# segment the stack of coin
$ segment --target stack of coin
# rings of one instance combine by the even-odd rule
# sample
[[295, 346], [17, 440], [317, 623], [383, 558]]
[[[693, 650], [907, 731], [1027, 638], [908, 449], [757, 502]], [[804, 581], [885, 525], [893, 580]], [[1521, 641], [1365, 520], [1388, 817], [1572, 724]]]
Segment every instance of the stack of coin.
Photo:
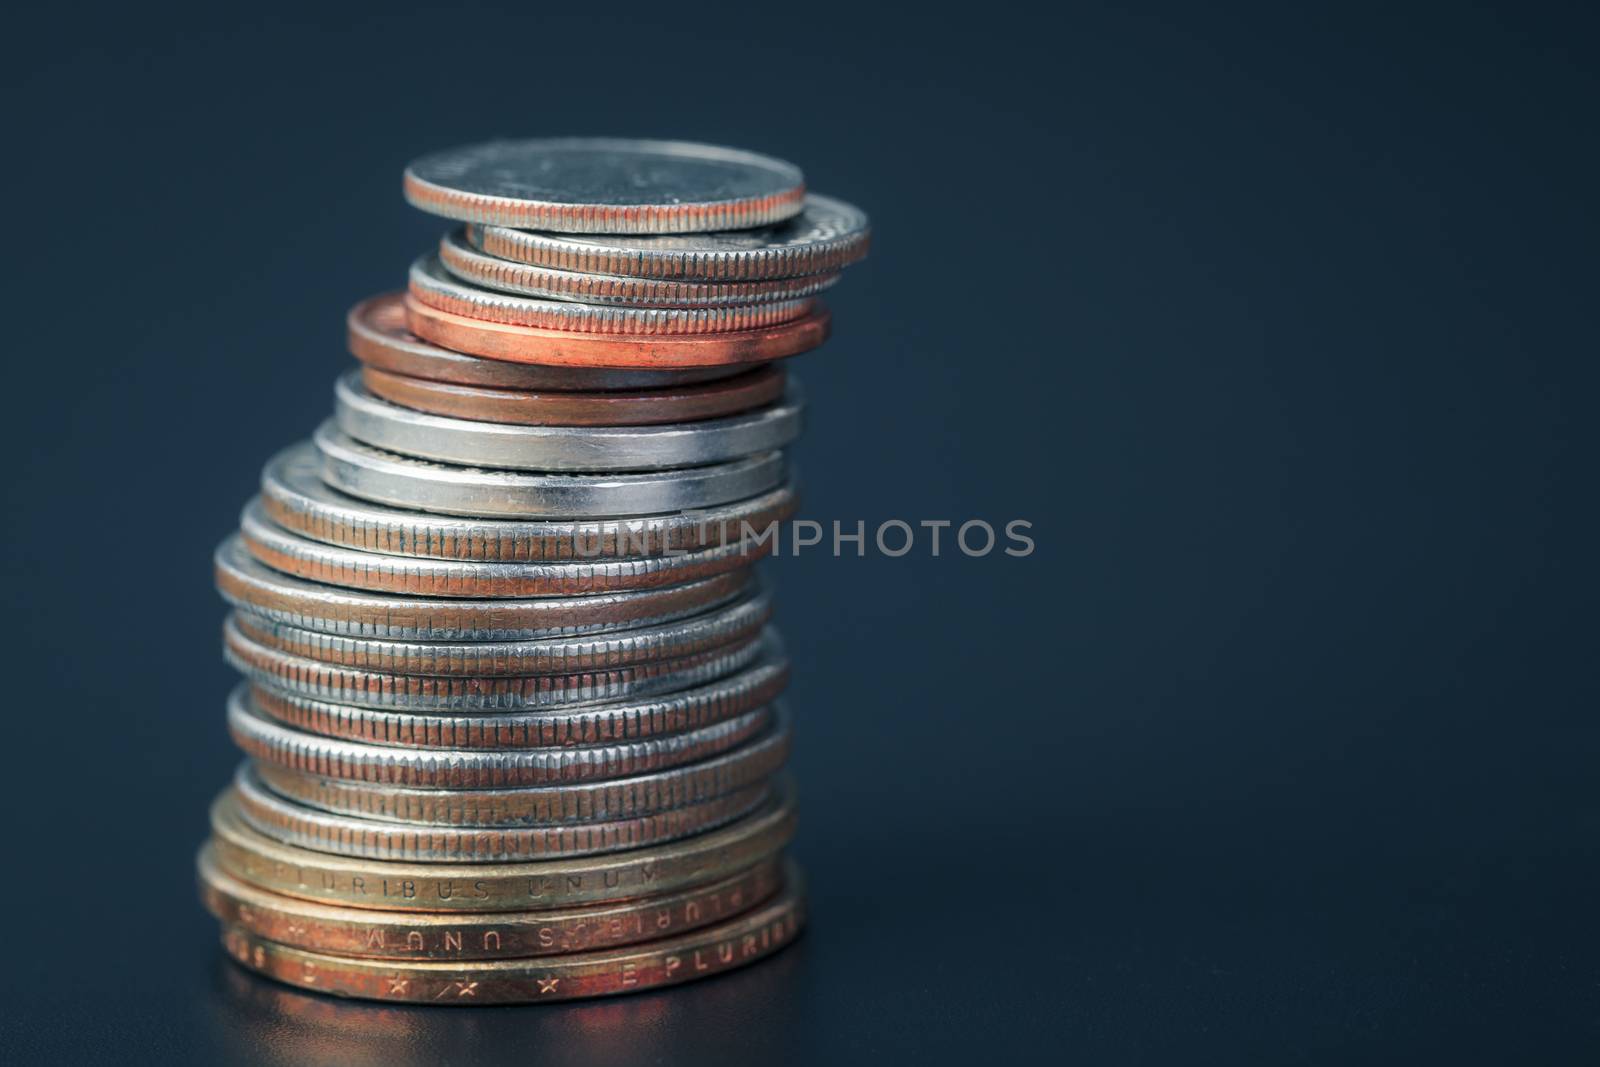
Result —
[[777, 361], [819, 345], [829, 322], [815, 296], [867, 250], [867, 218], [854, 207], [807, 193], [795, 166], [752, 153], [676, 142], [551, 139], [487, 144], [423, 157], [405, 171], [404, 194], [418, 208], [463, 223], [411, 267], [408, 292], [370, 298], [350, 311], [347, 341], [359, 365], [335, 382], [333, 418], [266, 464], [259, 492], [215, 557], [217, 587], [234, 610], [224, 625], [224, 654], [246, 677], [227, 704], [229, 731], [248, 757], [212, 810], [212, 835], [197, 860], [203, 901], [222, 922], [225, 948], [246, 967], [305, 989], [384, 1000], [460, 1004], [568, 999], [670, 984], [752, 962], [791, 941], [804, 921], [800, 876], [783, 855], [797, 818], [785, 763], [792, 720], [780, 697], [789, 669], [754, 565], [797, 504], [784, 453], [800, 429], [801, 390]]

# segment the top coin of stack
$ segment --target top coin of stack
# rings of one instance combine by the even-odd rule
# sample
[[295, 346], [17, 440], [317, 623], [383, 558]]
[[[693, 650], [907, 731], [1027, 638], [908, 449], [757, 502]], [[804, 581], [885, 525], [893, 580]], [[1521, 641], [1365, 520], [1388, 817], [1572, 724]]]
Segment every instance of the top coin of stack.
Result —
[[249, 757], [212, 811], [213, 835], [199, 856], [202, 898], [224, 925], [224, 945], [242, 964], [283, 981], [334, 994], [435, 1003], [517, 1002], [598, 995], [672, 983], [752, 961], [788, 943], [804, 919], [799, 874], [781, 856], [794, 825], [793, 791], [782, 777], [791, 717], [778, 700], [789, 670], [753, 565], [772, 541], [745, 537], [793, 513], [784, 449], [799, 433], [802, 393], [775, 362], [820, 344], [829, 321], [816, 296], [867, 251], [867, 218], [851, 206], [806, 193], [797, 167], [753, 153], [678, 142], [548, 139], [495, 143], [425, 156], [406, 169], [404, 194], [416, 207], [464, 223], [412, 266], [407, 293], [369, 298], [350, 312], [347, 340], [361, 367], [336, 381], [334, 418], [266, 464], [259, 493], [215, 558], [218, 588], [234, 610], [224, 629], [224, 655], [247, 676], [227, 707], [230, 732]]

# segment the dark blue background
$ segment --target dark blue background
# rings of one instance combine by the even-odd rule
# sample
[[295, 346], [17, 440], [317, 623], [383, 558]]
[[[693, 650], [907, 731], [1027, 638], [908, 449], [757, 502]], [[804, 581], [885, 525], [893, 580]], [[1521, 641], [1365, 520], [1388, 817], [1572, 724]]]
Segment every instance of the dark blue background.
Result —
[[[1551, 1061], [1600, 1047], [1594, 619], [1595, 26], [1577, 7], [1280, 5], [924, 11], [758, 7], [490, 11], [470, 4], [424, 13], [66, 7], [11, 16], [6, 45], [9, 274], [5, 336], [8, 655], [5, 1016], [18, 1060], [337, 1063], [578, 1062], [1329, 1062], [1427, 1058]], [[419, 152], [500, 134], [674, 135], [765, 150], [802, 164], [813, 186], [871, 211], [877, 247], [835, 290], [836, 339], [798, 362], [814, 411], [800, 455], [813, 518], [1032, 520], [1039, 550], [1029, 559], [787, 557], [770, 567], [792, 653], [812, 930], [777, 961], [695, 987], [580, 1006], [448, 1013], [339, 1004], [248, 978], [221, 960], [190, 880], [208, 801], [232, 770], [209, 560], [269, 455], [328, 411], [348, 304], [402, 284], [407, 263], [442, 227], [400, 200], [401, 166]]]

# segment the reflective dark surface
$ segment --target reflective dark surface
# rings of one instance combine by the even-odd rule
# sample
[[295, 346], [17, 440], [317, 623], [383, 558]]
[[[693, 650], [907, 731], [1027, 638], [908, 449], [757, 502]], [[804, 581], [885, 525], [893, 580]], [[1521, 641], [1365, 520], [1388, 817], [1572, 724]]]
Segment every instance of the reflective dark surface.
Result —
[[[1511, 4], [1423, 9], [1279, 6], [910, 17], [857, 5], [840, 13], [776, 10], [604, 12], [255, 10], [29, 9], [7, 28], [9, 305], [5, 322], [8, 688], [4, 1047], [16, 1062], [371, 1063], [1292, 1062], [1593, 1060], [1600, 1022], [1593, 577], [1594, 201], [1592, 18]], [[845, 556], [812, 550], [768, 565], [790, 649], [812, 927], [798, 945], [761, 967], [670, 993], [545, 1010], [395, 1011], [298, 995], [227, 967], [190, 881], [208, 801], [233, 769], [210, 559], [270, 456], [327, 416], [350, 303], [403, 284], [406, 267], [445, 227], [402, 203], [400, 169], [415, 154], [493, 135], [669, 135], [765, 151], [804, 165], [811, 185], [872, 212], [876, 249], [830, 293], [836, 338], [800, 363], [812, 413], [799, 453], [809, 515], [822, 520], [1030, 519], [1034, 556]], [[662, 78], [674, 50], [709, 65], [690, 89]]]

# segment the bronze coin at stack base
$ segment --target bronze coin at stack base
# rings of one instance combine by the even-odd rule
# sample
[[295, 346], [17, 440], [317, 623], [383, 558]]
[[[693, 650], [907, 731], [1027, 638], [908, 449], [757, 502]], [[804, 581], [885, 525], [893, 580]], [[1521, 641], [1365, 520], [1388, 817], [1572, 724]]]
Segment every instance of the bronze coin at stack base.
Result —
[[[789, 751], [790, 732], [787, 715], [780, 708], [775, 717], [762, 709], [748, 716], [761, 727], [732, 745], [724, 745], [698, 760], [672, 758], [626, 771], [626, 777], [572, 779], [535, 762], [545, 774], [519, 774], [529, 766], [514, 752], [503, 767], [487, 767], [481, 784], [466, 788], [429, 786], [423, 788], [357, 779], [366, 765], [332, 767], [337, 776], [304, 770], [306, 764], [325, 766], [329, 758], [341, 758], [325, 744], [285, 755], [283, 748], [250, 733], [239, 746], [256, 759], [255, 773], [266, 786], [281, 797], [320, 810], [382, 820], [433, 825], [500, 827], [608, 821], [698, 804], [763, 782], [782, 769]], [[365, 746], [361, 757], [373, 758], [375, 746]], [[733, 720], [728, 729], [743, 732], [741, 720]], [[432, 754], [402, 753], [397, 758], [427, 756]]]
[[628, 852], [508, 863], [412, 863], [351, 857], [283, 844], [251, 828], [241, 817], [232, 788], [222, 791], [211, 807], [212, 843], [219, 867], [240, 880], [267, 891], [307, 900], [374, 910], [467, 913], [543, 910], [621, 901], [709, 884], [752, 866], [785, 847], [794, 836], [797, 814], [793, 784], [781, 774], [773, 783], [769, 799], [747, 816], [706, 833]]
[[[292, 730], [258, 712], [242, 683], [229, 698], [228, 727], [238, 747], [258, 761], [258, 770], [271, 785], [278, 782], [274, 767], [290, 774], [340, 780], [373, 794], [358, 813], [405, 821], [460, 821], [414, 817], [404, 812], [437, 802], [440, 811], [465, 804], [475, 810], [504, 811], [521, 821], [554, 821], [561, 818], [609, 817], [609, 813], [632, 813], [680, 795], [694, 800], [745, 785], [776, 770], [788, 748], [788, 713], [764, 706], [684, 733], [634, 739], [600, 746], [480, 751], [460, 754], [338, 741]], [[302, 785], [278, 791], [319, 807], [340, 811], [347, 802], [335, 799], [335, 785], [317, 785], [309, 779]], [[404, 786], [413, 786], [434, 801], [408, 800]], [[443, 792], [462, 792], [462, 798], [444, 798]], [[504, 797], [506, 790], [532, 790]]]
[[559, 856], [581, 856], [628, 850], [679, 839], [722, 826], [756, 810], [771, 794], [766, 784], [754, 786], [695, 804], [630, 818], [536, 827], [466, 828], [388, 822], [320, 811], [283, 799], [263, 786], [248, 763], [235, 776], [234, 789], [242, 819], [259, 832], [282, 843], [354, 857], [429, 863], [503, 863]]
[[407, 764], [393, 764], [394, 781], [406, 784], [470, 785], [476, 773], [471, 755], [506, 749], [529, 749], [612, 744], [693, 730], [743, 714], [774, 700], [788, 684], [789, 665], [775, 631], [766, 632], [759, 658], [737, 672], [670, 693], [617, 703], [542, 709], [528, 712], [434, 713], [375, 709], [331, 703], [291, 694], [260, 683], [251, 684], [251, 706], [255, 712], [297, 731], [325, 737], [392, 747], [456, 750], [451, 760], [441, 761], [426, 781], [407, 779]]
[[819, 300], [801, 317], [763, 328], [709, 333], [669, 335], [624, 335], [536, 328], [482, 320], [429, 306], [408, 293], [405, 299], [408, 326], [414, 335], [449, 349], [490, 359], [563, 367], [620, 368], [663, 370], [762, 363], [792, 356], [820, 347], [829, 334], [830, 314]]
[[274, 571], [251, 555], [237, 533], [223, 542], [214, 555], [215, 584], [225, 600], [235, 608], [269, 622], [327, 634], [406, 641], [514, 641], [606, 632], [656, 625], [704, 613], [753, 593], [757, 586], [752, 572], [738, 571], [683, 584], [628, 592], [595, 594], [586, 596], [509, 599], [455, 599], [381, 594], [337, 588]]
[[770, 899], [783, 883], [782, 863], [775, 852], [749, 868], [712, 883], [611, 904], [557, 910], [486, 913], [397, 913], [320, 904], [264, 891], [225, 873], [216, 861], [214, 844], [207, 842], [196, 858], [201, 901], [218, 920], [273, 943], [345, 957], [422, 961], [519, 959], [594, 951], [670, 937], [738, 916]]
[[785, 864], [783, 888], [774, 897], [739, 916], [669, 938], [608, 950], [514, 960], [425, 962], [364, 959], [309, 952], [258, 937], [237, 926], [223, 926], [222, 939], [226, 951], [241, 964], [261, 974], [298, 987], [334, 995], [382, 1001], [457, 1005], [531, 1003], [639, 992], [712, 975], [761, 960], [794, 941], [805, 920], [802, 883], [793, 864]]
[[[681, 556], [734, 542], [752, 561], [773, 547], [768, 534], [795, 513], [799, 499], [792, 481], [743, 501], [692, 511], [607, 519], [519, 520], [454, 517], [421, 513], [363, 501], [330, 488], [320, 477], [321, 459], [311, 442], [301, 442], [279, 453], [263, 467], [260, 497], [245, 508], [242, 533], [250, 540], [252, 515], [260, 528], [250, 549], [271, 567], [330, 584], [443, 596], [514, 596], [561, 595], [562, 587], [579, 594], [603, 591], [603, 583], [631, 582], [635, 587], [687, 581], [696, 575], [683, 573]], [[436, 586], [450, 583], [419, 576], [420, 589], [398, 589], [384, 575], [389, 562], [371, 555], [486, 564], [584, 564], [669, 557], [658, 566], [615, 571], [597, 568], [591, 581], [576, 567], [522, 571], [509, 584], [526, 592], [451, 592]], [[312, 566], [302, 558], [305, 541], [361, 553], [323, 573], [298, 569]], [[264, 547], [267, 533], [288, 538], [275, 548]], [[726, 554], [707, 558], [726, 565]], [[477, 581], [463, 579], [463, 588], [474, 587]]]
[[304, 658], [359, 669], [391, 673], [483, 677], [573, 673], [679, 658], [755, 637], [771, 618], [771, 597], [759, 589], [700, 614], [601, 635], [585, 634], [505, 641], [413, 641], [323, 633], [271, 620], [247, 611], [235, 611], [231, 617], [234, 626], [256, 643]]
[[488, 359], [444, 348], [417, 337], [408, 327], [404, 293], [394, 292], [372, 297], [354, 306], [347, 315], [347, 341], [350, 352], [367, 368], [392, 375], [471, 387], [539, 392], [593, 392], [677, 388], [720, 380], [747, 371], [738, 364], [663, 370], [593, 367], [555, 367]]
[[[298, 536], [269, 520], [263, 498], [255, 498], [241, 512], [239, 535], [248, 553], [270, 569], [308, 581], [368, 592], [439, 598], [507, 598], [576, 597], [663, 588], [742, 571], [774, 549], [777, 542], [772, 530], [719, 532], [713, 545], [677, 552], [630, 557], [515, 561], [482, 561], [449, 557], [387, 554]], [[429, 517], [417, 514], [417, 525], [427, 525]], [[632, 534], [614, 535], [625, 544]]]
[[748, 666], [763, 654], [763, 636], [675, 659], [569, 674], [480, 677], [404, 675], [342, 667], [284, 653], [255, 642], [233, 625], [231, 618], [223, 626], [223, 653], [228, 662], [254, 682], [317, 700], [368, 707], [446, 711], [523, 710], [652, 696], [698, 685]]
[[501, 424], [537, 426], [642, 426], [692, 422], [722, 417], [756, 409], [777, 401], [784, 393], [785, 373], [770, 365], [713, 382], [655, 389], [578, 392], [534, 391], [468, 386], [398, 375], [369, 366], [362, 369], [362, 382], [372, 394], [397, 405], [440, 416]]

